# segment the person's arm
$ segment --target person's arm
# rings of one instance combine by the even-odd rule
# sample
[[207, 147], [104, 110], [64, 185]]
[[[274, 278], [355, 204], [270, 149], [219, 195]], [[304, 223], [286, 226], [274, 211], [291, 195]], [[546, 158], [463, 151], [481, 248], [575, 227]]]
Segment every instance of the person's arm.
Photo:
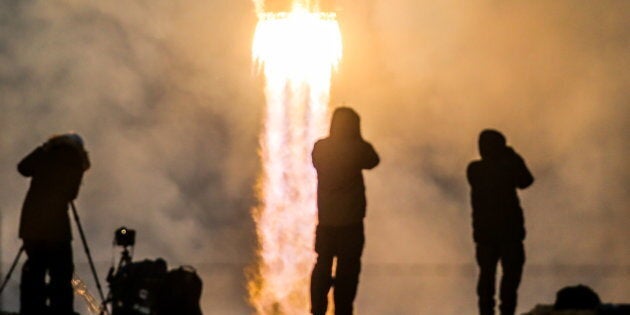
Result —
[[44, 154], [44, 150], [42, 146], [39, 146], [24, 158], [20, 161], [17, 167], [19, 173], [26, 177], [30, 177], [33, 176], [41, 164], [41, 160]]
[[319, 169], [319, 168], [321, 161], [321, 156], [320, 141], [317, 141], [314, 146], [313, 149], [312, 154], [311, 154], [313, 166], [316, 168], [314, 169]]
[[533, 176], [527, 167], [524, 160], [520, 157], [519, 164], [520, 164], [517, 175], [516, 182], [517, 187], [521, 189], [527, 188], [533, 184], [534, 180]]
[[75, 170], [77, 171], [73, 171], [73, 174], [68, 174], [70, 177], [70, 181], [68, 195], [68, 200], [72, 201], [73, 200], [77, 198], [81, 184], [83, 175], [83, 171]]
[[476, 186], [478, 179], [479, 175], [478, 174], [479, 162], [477, 161], [472, 161], [468, 166], [466, 171], [466, 175], [468, 182], [471, 187]]
[[361, 165], [363, 169], [371, 169], [377, 166], [380, 162], [380, 158], [371, 144], [367, 142], [365, 142], [364, 146], [363, 161], [362, 165]]
[[514, 171], [515, 179], [514, 177], [516, 187], [520, 189], [524, 189], [530, 186], [534, 181], [533, 176], [527, 167], [523, 158], [511, 148], [508, 148], [511, 155], [512, 162], [514, 167]]
[[82, 169], [84, 172], [88, 170], [91, 166], [91, 164], [88, 153], [85, 150], [81, 149], [80, 151], [81, 161], [81, 165]]
[[86, 151], [81, 147], [75, 147], [77, 155], [74, 166], [70, 171], [68, 175], [70, 179], [69, 188], [69, 200], [73, 200], [77, 198], [81, 184], [84, 173], [86, 171], [90, 168], [90, 163], [89, 158]]

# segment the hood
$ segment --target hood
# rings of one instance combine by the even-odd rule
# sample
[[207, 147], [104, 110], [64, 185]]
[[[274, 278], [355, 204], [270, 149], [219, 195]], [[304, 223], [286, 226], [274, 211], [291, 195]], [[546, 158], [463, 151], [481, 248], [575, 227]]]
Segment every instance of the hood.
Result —
[[81, 165], [84, 171], [90, 168], [90, 162], [86, 151], [84, 147], [84, 142], [81, 136], [76, 133], [73, 132], [59, 135], [53, 135], [44, 145], [44, 149], [48, 150], [56, 148], [64, 148], [69, 149], [75, 152], [79, 155]]
[[334, 111], [331, 123], [330, 130], [330, 138], [337, 138], [361, 139], [360, 124], [360, 119], [358, 114], [352, 109], [348, 107], [339, 107]]
[[70, 146], [77, 149], [83, 150], [84, 146], [84, 142], [81, 136], [75, 133], [67, 133], [65, 134], [57, 135], [53, 135], [48, 141], [48, 145], [53, 146]]
[[479, 145], [479, 151], [482, 159], [494, 159], [500, 156], [505, 151], [506, 147], [506, 140], [504, 136], [499, 131], [491, 129], [487, 129], [480, 132], [478, 147]]

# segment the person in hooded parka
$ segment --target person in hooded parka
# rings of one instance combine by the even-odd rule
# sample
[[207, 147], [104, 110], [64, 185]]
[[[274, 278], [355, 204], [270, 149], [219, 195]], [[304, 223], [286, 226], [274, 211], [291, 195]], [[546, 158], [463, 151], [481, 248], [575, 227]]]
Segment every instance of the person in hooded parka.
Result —
[[516, 190], [529, 187], [534, 180], [522, 157], [506, 144], [506, 139], [498, 130], [486, 129], [481, 132], [478, 143], [481, 160], [472, 161], [467, 168], [467, 178], [471, 188], [473, 238], [476, 244], [476, 259], [480, 270], [477, 287], [479, 315], [494, 315], [495, 299], [495, 282], [497, 263], [501, 262], [503, 273], [500, 286], [500, 311], [502, 315], [514, 315], [517, 303], [517, 291], [520, 283], [525, 257], [523, 242], [525, 234], [523, 211]]
[[[371, 144], [362, 139], [360, 128], [360, 118], [352, 108], [341, 107], [334, 110], [329, 136], [316, 142], [312, 154], [312, 160], [317, 173], [318, 182], [317, 189], [318, 223], [316, 230], [315, 250], [318, 256], [311, 276], [311, 312], [315, 315], [325, 315], [327, 308], [327, 293], [334, 286], [335, 315], [353, 315], [353, 302], [356, 295], [361, 264], [361, 257], [364, 245], [364, 231], [363, 220], [366, 214], [366, 203], [365, 188], [362, 170], [375, 168], [379, 162], [379, 157]], [[336, 272], [333, 279], [331, 275], [334, 257], [336, 260]]]
[[[81, 138], [78, 134], [70, 133], [52, 137], [25, 157], [18, 165], [18, 170], [23, 176], [31, 178], [30, 186], [24, 201], [19, 226], [19, 236], [23, 241], [23, 246], [27, 255], [27, 260], [23, 267], [20, 288], [20, 312], [24, 315], [38, 315], [47, 314], [66, 315], [75, 314], [73, 308], [74, 293], [71, 283], [74, 269], [71, 243], [72, 237], [68, 209], [69, 203], [77, 197], [84, 172], [91, 166]], [[49, 283], [45, 284], [47, 272], [49, 277]]]

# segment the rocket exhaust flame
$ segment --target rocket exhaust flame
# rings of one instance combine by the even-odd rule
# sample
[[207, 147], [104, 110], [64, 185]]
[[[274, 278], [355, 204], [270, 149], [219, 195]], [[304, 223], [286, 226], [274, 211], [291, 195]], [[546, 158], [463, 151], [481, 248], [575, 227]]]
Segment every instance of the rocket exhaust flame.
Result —
[[258, 260], [248, 285], [251, 303], [258, 314], [307, 314], [309, 310], [309, 289], [310, 273], [315, 257], [313, 249], [316, 218], [316, 175], [311, 163], [310, 152], [316, 139], [324, 135], [328, 113], [328, 105], [332, 72], [337, 67], [342, 55], [341, 33], [334, 13], [310, 12], [307, 7], [295, 1], [292, 12], [274, 13], [259, 12], [259, 19], [253, 42], [253, 58], [259, 72], [264, 74], [265, 82], [266, 110], [263, 134], [260, 139], [263, 170], [259, 183], [259, 206], [253, 211], [259, 245]]

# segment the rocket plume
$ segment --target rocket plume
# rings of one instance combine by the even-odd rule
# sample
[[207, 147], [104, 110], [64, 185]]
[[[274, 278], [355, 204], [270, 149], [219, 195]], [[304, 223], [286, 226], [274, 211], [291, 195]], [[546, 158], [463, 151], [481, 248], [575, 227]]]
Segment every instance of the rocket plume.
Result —
[[[309, 289], [310, 275], [315, 257], [313, 246], [316, 221], [316, 173], [312, 166], [310, 154], [314, 141], [325, 134], [332, 72], [336, 69], [341, 58], [342, 48], [340, 29], [334, 13], [316, 12], [311, 4], [296, 1], [291, 12], [274, 13], [258, 11], [259, 20], [253, 42], [253, 58], [258, 71], [264, 75], [265, 85], [266, 107], [263, 130], [260, 140], [263, 169], [258, 188], [260, 205], [253, 211], [259, 245], [256, 265], [248, 285], [250, 301], [258, 314], [279, 314], [296, 315], [309, 313]], [[259, 1], [257, 8], [263, 8]]]

